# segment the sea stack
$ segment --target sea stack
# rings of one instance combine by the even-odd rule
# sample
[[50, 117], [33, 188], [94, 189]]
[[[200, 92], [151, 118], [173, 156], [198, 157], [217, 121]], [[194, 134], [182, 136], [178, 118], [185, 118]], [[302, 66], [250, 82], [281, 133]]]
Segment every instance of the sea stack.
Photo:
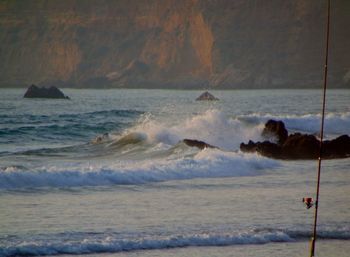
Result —
[[220, 100], [214, 96], [207, 91], [203, 93], [195, 100], [198, 101], [211, 101]]
[[48, 88], [44, 87], [39, 87], [33, 84], [27, 89], [27, 90], [25, 94], [24, 93], [24, 98], [41, 98], [60, 99], [69, 99], [69, 97], [64, 95], [57, 87], [52, 86]]

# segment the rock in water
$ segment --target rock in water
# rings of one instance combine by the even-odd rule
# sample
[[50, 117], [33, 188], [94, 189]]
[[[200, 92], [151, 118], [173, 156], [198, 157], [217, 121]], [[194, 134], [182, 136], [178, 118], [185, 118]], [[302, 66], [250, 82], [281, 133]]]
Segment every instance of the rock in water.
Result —
[[317, 159], [319, 155], [319, 150], [320, 142], [314, 135], [306, 134], [296, 133], [289, 136], [288, 137], [285, 142], [282, 146], [282, 153], [281, 157], [284, 159]]
[[327, 140], [323, 142], [324, 149], [323, 151], [323, 155], [330, 158], [343, 158], [350, 157], [350, 137], [347, 135], [342, 135], [332, 140]]
[[288, 137], [288, 132], [285, 127], [284, 123], [282, 121], [268, 120], [262, 133], [262, 136], [269, 138], [271, 136], [276, 137], [277, 139], [277, 143], [279, 144], [283, 144], [286, 140]]
[[25, 94], [24, 93], [24, 98], [42, 98], [61, 99], [69, 99], [69, 97], [64, 95], [57, 87], [52, 86], [48, 88], [44, 87], [39, 87], [35, 85], [31, 85], [27, 90]]
[[214, 96], [207, 91], [206, 91], [197, 98], [196, 101], [207, 101], [220, 100]]
[[[243, 152], [256, 152], [264, 156], [272, 158], [292, 160], [303, 159], [317, 159], [319, 155], [320, 142], [314, 135], [297, 133], [289, 135], [282, 121], [269, 120], [265, 125], [262, 135], [266, 137], [271, 136], [277, 137], [278, 141], [277, 143], [268, 141], [258, 142], [254, 142], [250, 140], [247, 144], [241, 142], [240, 149]], [[338, 158], [345, 158], [350, 157], [350, 137], [347, 135], [342, 135], [335, 139], [324, 141], [323, 144], [322, 157], [327, 159]]]
[[218, 148], [207, 143], [202, 141], [191, 139], [184, 139], [183, 142], [187, 145], [191, 147], [196, 147], [200, 149], [211, 148]]

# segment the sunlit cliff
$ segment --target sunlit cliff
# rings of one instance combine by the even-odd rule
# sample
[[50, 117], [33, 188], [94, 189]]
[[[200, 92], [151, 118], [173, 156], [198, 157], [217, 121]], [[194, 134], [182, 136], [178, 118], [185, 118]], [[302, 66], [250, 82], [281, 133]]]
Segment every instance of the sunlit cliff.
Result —
[[[191, 88], [216, 88], [220, 89], [237, 88], [308, 88], [319, 87], [322, 83], [325, 40], [326, 1], [316, 0], [268, 0], [121, 0], [117, 1], [101, 0], [53, 0], [13, 1], [0, 0], [0, 87], [26, 86], [31, 83], [74, 87]], [[350, 1], [342, 0], [333, 0], [332, 5], [330, 59], [330, 87], [350, 87]]]

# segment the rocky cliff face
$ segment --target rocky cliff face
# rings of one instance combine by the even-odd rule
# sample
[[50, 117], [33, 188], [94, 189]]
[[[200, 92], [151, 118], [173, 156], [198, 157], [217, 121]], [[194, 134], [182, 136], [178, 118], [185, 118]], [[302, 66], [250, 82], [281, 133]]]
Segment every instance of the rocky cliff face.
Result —
[[[123, 0], [116, 1], [100, 0], [71, 0], [49, 1], [39, 0], [27, 1], [15, 0], [9, 1], [1, 0], [0, 5], [0, 86], [25, 86], [31, 83], [65, 86], [86, 87], [205, 88], [272, 88], [319, 87], [322, 83], [324, 52], [326, 1], [314, 0], [272, 0], [268, 1], [254, 0]], [[350, 87], [350, 79], [350, 0], [334, 0], [332, 8], [330, 63], [330, 87]]]

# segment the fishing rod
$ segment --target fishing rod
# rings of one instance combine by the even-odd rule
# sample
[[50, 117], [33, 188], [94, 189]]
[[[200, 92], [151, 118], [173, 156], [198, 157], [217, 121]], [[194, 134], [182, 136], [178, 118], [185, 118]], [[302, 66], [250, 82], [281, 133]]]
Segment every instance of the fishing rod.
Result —
[[317, 225], [318, 215], [319, 199], [320, 183], [321, 169], [323, 149], [323, 143], [324, 125], [324, 121], [326, 102], [327, 81], [328, 77], [328, 63], [329, 45], [330, 23], [330, 0], [328, 0], [327, 14], [326, 37], [325, 63], [324, 68], [323, 100], [322, 105], [322, 112], [321, 125], [320, 138], [319, 155], [318, 162], [317, 181], [316, 198], [315, 205], [314, 222], [313, 231], [313, 235], [311, 239], [310, 257], [314, 257], [315, 253], [317, 233]]

